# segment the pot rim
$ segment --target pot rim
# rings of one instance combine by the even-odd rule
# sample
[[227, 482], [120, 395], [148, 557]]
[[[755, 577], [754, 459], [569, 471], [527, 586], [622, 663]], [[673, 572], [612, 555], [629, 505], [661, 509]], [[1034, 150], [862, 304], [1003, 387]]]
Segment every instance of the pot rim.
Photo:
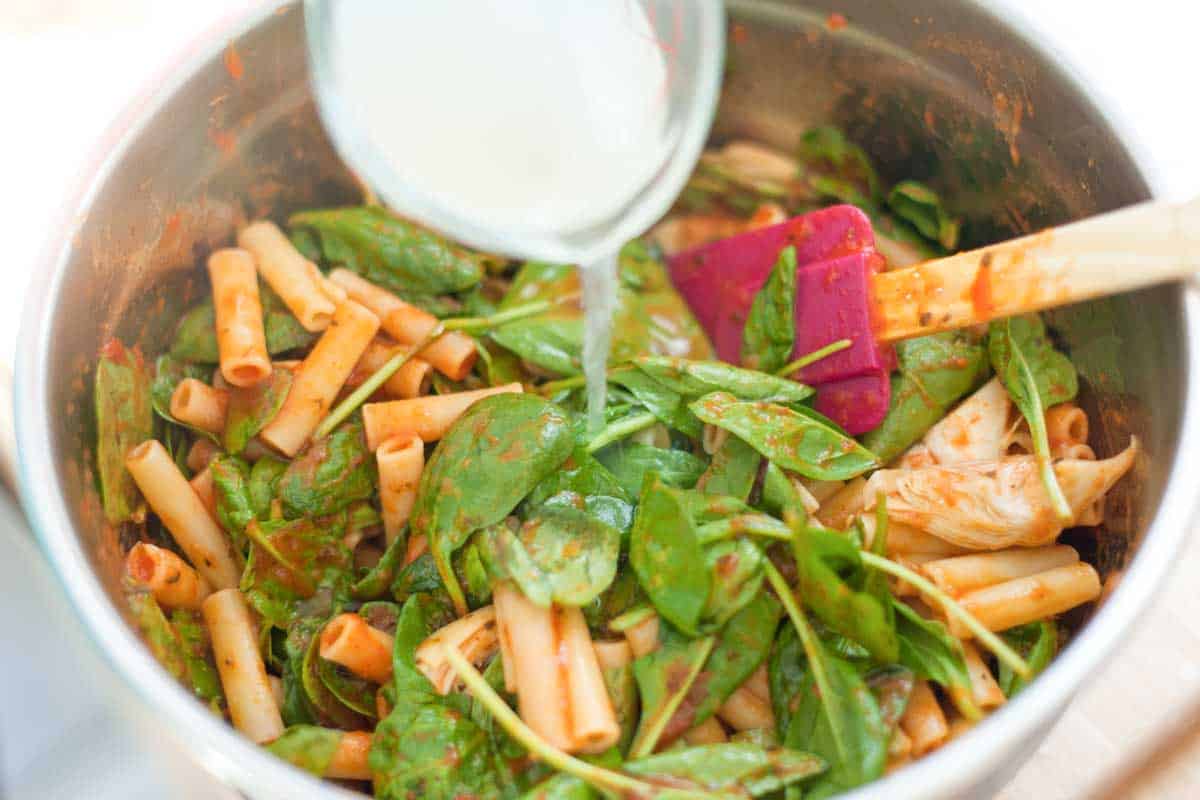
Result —
[[[50, 449], [51, 430], [43, 409], [48, 398], [42, 370], [50, 345], [49, 301], [56, 296], [63, 277], [61, 265], [92, 201], [126, 150], [186, 80], [238, 38], [275, 13], [301, 13], [289, 0], [268, 0], [249, 11], [233, 15], [206, 30], [177, 60], [166, 66], [109, 126], [75, 185], [79, 187], [51, 230], [37, 262], [44, 266], [32, 279], [20, 330], [14, 397], [21, 501], [34, 533], [90, 638], [110, 664], [156, 714], [176, 722], [163, 731], [211, 773], [226, 783], [274, 796], [296, 796], [317, 791], [331, 797], [362, 797], [291, 766], [251, 742], [212, 714], [162, 668], [111, 601], [74, 531]], [[1097, 670], [1148, 604], [1172, 566], [1200, 503], [1181, 476], [1200, 473], [1200, 357], [1193, 342], [1200, 341], [1200, 291], [1194, 283], [1181, 285], [1186, 374], [1182, 429], [1164, 493], [1139, 549], [1110, 599], [1030, 688], [979, 725], [987, 735], [972, 732], [899, 771], [849, 793], [849, 799], [961, 794], [1010, 765], [1000, 760], [1039, 733], [1057, 716], [1091, 671]], [[963, 0], [1050, 62], [1057, 61], [1065, 82], [1106, 124], [1156, 194], [1157, 175], [1146, 175], [1151, 162], [1125, 119], [1096, 109], [1098, 98], [1106, 112], [1120, 107], [1096, 91], [1086, 90], [1074, 65], [1050, 57], [1052, 46], [1020, 17], [998, 15], [978, 0]]]

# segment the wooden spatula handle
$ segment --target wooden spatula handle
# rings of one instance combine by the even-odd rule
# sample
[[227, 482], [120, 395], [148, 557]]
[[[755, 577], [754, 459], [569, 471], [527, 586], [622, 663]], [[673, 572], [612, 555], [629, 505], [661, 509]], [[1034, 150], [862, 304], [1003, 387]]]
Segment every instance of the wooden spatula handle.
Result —
[[1200, 197], [1187, 203], [1149, 202], [1010, 241], [876, 275], [873, 282], [879, 322], [878, 339], [890, 341], [946, 330], [1181, 279], [1200, 270]]

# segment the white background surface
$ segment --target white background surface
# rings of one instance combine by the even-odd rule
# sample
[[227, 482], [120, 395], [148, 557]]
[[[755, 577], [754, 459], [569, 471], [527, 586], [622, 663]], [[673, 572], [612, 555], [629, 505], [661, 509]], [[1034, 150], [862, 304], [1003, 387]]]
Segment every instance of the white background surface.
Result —
[[[99, 134], [135, 92], [190, 41], [219, 20], [251, 4], [241, 0], [0, 0], [0, 254], [0, 273], [6, 284], [0, 295], [0, 361], [12, 363], [25, 283], [44, 241], [54, 233], [46, 228], [68, 196], [68, 187], [89, 156]], [[126, 703], [129, 699], [104, 676], [32, 550], [15, 539], [23, 535], [9, 513], [0, 513], [0, 579], [6, 603], [0, 605], [0, 656], [0, 796], [144, 797], [165, 796], [154, 784], [169, 770], [184, 777], [194, 796], [214, 795], [161, 748], [139, 752], [125, 739], [136, 726], [101, 703]], [[1200, 160], [1195, 154], [1200, 126], [1200, 104], [1195, 99], [1194, 60], [1200, 5], [1191, 0], [1144, 0], [1120, 3], [1103, 0], [996, 0], [1044, 38], [1132, 137], [1160, 192], [1180, 198], [1200, 193]], [[106, 792], [89, 779], [103, 773], [119, 780]], [[87, 762], [62, 760], [86, 741]]]

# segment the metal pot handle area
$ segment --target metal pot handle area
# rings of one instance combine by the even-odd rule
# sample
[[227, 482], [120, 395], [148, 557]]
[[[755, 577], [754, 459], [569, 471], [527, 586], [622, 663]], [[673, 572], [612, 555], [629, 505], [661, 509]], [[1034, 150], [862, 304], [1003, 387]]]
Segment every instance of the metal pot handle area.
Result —
[[19, 494], [17, 488], [17, 452], [15, 436], [14, 411], [14, 389], [12, 373], [8, 364], [0, 362], [0, 484], [19, 501]]

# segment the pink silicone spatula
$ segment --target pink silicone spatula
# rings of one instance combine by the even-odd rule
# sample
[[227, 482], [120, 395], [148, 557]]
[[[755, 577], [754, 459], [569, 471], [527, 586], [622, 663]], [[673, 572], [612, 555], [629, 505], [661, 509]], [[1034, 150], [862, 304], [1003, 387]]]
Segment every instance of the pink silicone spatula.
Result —
[[896, 366], [891, 342], [961, 327], [1181, 279], [1200, 270], [1200, 201], [1184, 203], [1149, 202], [1016, 239], [887, 272], [875, 248], [873, 231], [865, 214], [854, 206], [840, 205], [798, 216], [779, 224], [683, 251], [667, 259], [673, 280], [712, 339], [720, 358], [737, 363], [748, 309], [783, 248], [794, 245], [798, 262], [794, 355], [798, 357], [845, 338], [852, 345], [803, 369], [797, 377], [817, 389], [816, 408], [855, 435], [873, 429], [884, 419], [890, 398], [889, 372]]

